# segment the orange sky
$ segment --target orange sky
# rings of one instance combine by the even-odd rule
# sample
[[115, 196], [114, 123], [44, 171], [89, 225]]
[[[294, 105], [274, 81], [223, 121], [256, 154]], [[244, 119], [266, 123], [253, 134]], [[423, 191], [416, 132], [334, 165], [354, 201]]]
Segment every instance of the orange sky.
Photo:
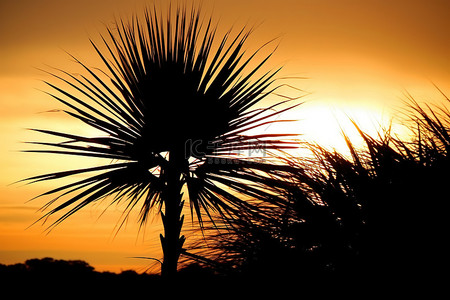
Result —
[[[408, 91], [420, 101], [442, 99], [431, 83], [432, 81], [450, 95], [450, 2], [445, 0], [350, 1], [346, 0], [275, 0], [204, 1], [205, 12], [212, 12], [223, 31], [235, 26], [260, 24], [249, 41], [249, 47], [256, 47], [261, 43], [279, 36], [277, 51], [267, 66], [284, 66], [280, 77], [308, 77], [309, 79], [292, 79], [285, 82], [312, 93], [303, 99], [307, 102], [288, 116], [302, 120], [289, 128], [321, 143], [342, 149], [336, 119], [345, 123], [345, 113], [357, 119], [369, 131], [372, 124], [389, 122], [404, 99], [404, 92]], [[149, 262], [128, 258], [134, 256], [160, 256], [158, 239], [159, 224], [151, 225], [137, 238], [137, 227], [131, 222], [114, 238], [114, 227], [120, 217], [120, 208], [113, 208], [99, 219], [102, 207], [92, 207], [74, 216], [46, 236], [43, 232], [44, 227], [38, 225], [25, 229], [41, 215], [36, 211], [44, 201], [24, 202], [48, 188], [48, 184], [26, 186], [9, 184], [25, 177], [79, 165], [81, 161], [58, 157], [39, 156], [17, 152], [25, 146], [19, 142], [41, 139], [38, 134], [23, 129], [33, 127], [66, 127], [73, 131], [83, 131], [77, 124], [54, 113], [41, 113], [59, 107], [57, 103], [38, 90], [46, 87], [39, 81], [49, 79], [46, 75], [34, 68], [45, 68], [49, 65], [71, 71], [77, 70], [64, 51], [69, 52], [92, 66], [101, 66], [89, 43], [89, 38], [99, 41], [99, 32], [105, 33], [105, 24], [111, 25], [115, 15], [126, 17], [152, 1], [113, 1], [1, 0], [0, 5], [0, 219], [0, 263], [22, 262], [28, 258], [50, 256], [63, 259], [84, 259], [100, 270], [118, 271], [126, 267], [143, 271]], [[285, 93], [291, 96], [299, 95], [294, 90], [285, 88]], [[270, 130], [284, 130], [279, 127]]]

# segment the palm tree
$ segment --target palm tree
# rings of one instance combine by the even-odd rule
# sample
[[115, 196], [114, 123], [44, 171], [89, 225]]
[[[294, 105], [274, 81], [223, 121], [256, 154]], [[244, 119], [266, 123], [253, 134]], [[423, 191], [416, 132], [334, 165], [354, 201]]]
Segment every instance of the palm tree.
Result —
[[111, 203], [126, 202], [125, 215], [140, 205], [139, 220], [141, 226], [146, 224], [150, 211], [156, 208], [161, 214], [164, 231], [160, 236], [163, 253], [162, 276], [171, 278], [176, 274], [178, 261], [185, 239], [181, 234], [183, 222], [182, 208], [184, 204], [182, 189], [187, 187], [191, 216], [195, 214], [201, 226], [205, 215], [212, 219], [216, 216], [233, 216], [238, 211], [258, 212], [258, 203], [247, 199], [264, 199], [269, 202], [279, 201], [279, 197], [268, 195], [263, 186], [272, 179], [263, 172], [274, 166], [267, 161], [255, 160], [251, 153], [293, 147], [286, 139], [287, 134], [245, 134], [250, 130], [278, 121], [274, 117], [293, 106], [275, 111], [275, 107], [287, 101], [281, 101], [272, 106], [258, 109], [254, 107], [278, 87], [272, 87], [277, 70], [257, 75], [273, 52], [250, 68], [260, 48], [244, 60], [243, 46], [252, 30], [243, 29], [232, 39], [230, 31], [223, 36], [219, 44], [215, 46], [216, 29], [210, 20], [201, 22], [199, 9], [178, 8], [174, 14], [170, 8], [167, 18], [159, 17], [155, 9], [145, 9], [145, 22], [134, 16], [130, 22], [116, 21], [117, 28], [108, 30], [108, 38], [102, 37], [105, 47], [102, 52], [99, 46], [91, 41], [92, 45], [106, 67], [107, 72], [88, 67], [75, 58], [86, 74], [77, 76], [60, 69], [51, 74], [65, 87], [46, 82], [55, 92], [48, 94], [68, 107], [65, 113], [102, 133], [95, 137], [83, 136], [62, 131], [39, 129], [35, 131], [63, 139], [61, 142], [31, 142], [46, 147], [28, 151], [35, 152], [101, 158], [106, 159], [106, 164], [36, 176], [27, 179], [30, 183], [91, 174], [83, 179], [59, 186], [39, 196], [56, 196], [42, 208], [47, 210], [44, 219], [58, 212], [63, 213], [49, 228], [56, 226], [73, 214], [88, 205], [110, 196]]

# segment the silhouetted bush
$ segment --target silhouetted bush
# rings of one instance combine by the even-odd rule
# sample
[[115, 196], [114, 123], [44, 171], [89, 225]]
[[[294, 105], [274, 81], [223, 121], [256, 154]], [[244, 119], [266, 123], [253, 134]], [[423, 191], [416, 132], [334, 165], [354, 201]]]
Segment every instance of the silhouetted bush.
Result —
[[255, 215], [232, 220], [222, 226], [211, 226], [208, 247], [193, 247], [191, 251], [198, 251], [212, 260], [196, 260], [220, 271], [249, 278], [269, 278], [286, 282], [292, 281], [304, 286], [313, 281], [323, 283], [338, 282], [349, 286], [376, 285], [382, 287], [421, 284], [432, 279], [434, 284], [438, 283], [442, 273], [448, 268], [447, 250], [447, 232], [448, 224], [447, 209], [450, 160], [450, 113], [444, 108], [439, 113], [430, 109], [426, 110], [413, 101], [410, 115], [414, 136], [409, 142], [392, 136], [388, 130], [377, 137], [372, 137], [363, 132], [355, 125], [365, 142], [365, 149], [356, 149], [350, 140], [345, 136], [351, 155], [345, 156], [317, 145], [309, 145], [316, 158], [311, 159], [291, 157], [284, 160], [291, 169], [276, 170], [271, 175], [281, 183], [272, 185], [272, 192], [283, 196], [287, 201], [270, 208], [270, 213], [262, 217]]

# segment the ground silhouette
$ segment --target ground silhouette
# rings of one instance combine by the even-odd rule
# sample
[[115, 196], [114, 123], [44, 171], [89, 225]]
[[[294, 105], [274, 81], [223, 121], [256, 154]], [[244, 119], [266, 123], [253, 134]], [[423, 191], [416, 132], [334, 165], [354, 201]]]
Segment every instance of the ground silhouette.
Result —
[[58, 298], [62, 296], [81, 297], [85, 299], [95, 299], [107, 297], [158, 297], [164, 295], [190, 295], [202, 298], [202, 295], [216, 295], [219, 299], [226, 295], [232, 295], [236, 293], [240, 295], [253, 295], [266, 292], [268, 287], [247, 277], [227, 276], [220, 275], [211, 268], [207, 268], [194, 263], [188, 264], [179, 270], [176, 281], [169, 281], [156, 274], [138, 273], [133, 270], [125, 270], [119, 273], [97, 271], [85, 261], [79, 260], [61, 260], [47, 257], [40, 259], [30, 259], [22, 263], [8, 265], [0, 264], [0, 286], [3, 293], [20, 298], [32, 296], [44, 296], [50, 298]]
[[82, 293], [103, 292], [101, 293], [121, 292], [128, 290], [138, 292], [149, 283], [158, 281], [157, 275], [139, 274], [132, 270], [125, 270], [120, 273], [104, 272], [97, 271], [90, 265], [86, 262], [81, 260], [61, 260], [47, 257], [40, 259], [29, 259], [24, 263], [20, 263], [9, 265], [0, 264], [0, 280], [3, 290], [15, 290], [19, 295], [55, 293], [65, 292]]

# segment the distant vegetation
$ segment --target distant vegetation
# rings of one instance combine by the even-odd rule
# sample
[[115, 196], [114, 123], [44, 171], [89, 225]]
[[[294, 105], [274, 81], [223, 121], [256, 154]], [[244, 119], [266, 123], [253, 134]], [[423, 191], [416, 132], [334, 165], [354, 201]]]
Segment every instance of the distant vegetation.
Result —
[[86, 262], [81, 260], [60, 260], [48, 257], [40, 259], [30, 259], [22, 263], [7, 265], [0, 264], [0, 277], [2, 282], [19, 282], [26, 283], [32, 282], [39, 283], [47, 282], [69, 283], [94, 281], [101, 282], [108, 282], [112, 283], [116, 282], [127, 283], [139, 281], [151, 280], [152, 276], [147, 274], [139, 274], [132, 270], [127, 270], [120, 273], [102, 272], [95, 271], [93, 267]]

